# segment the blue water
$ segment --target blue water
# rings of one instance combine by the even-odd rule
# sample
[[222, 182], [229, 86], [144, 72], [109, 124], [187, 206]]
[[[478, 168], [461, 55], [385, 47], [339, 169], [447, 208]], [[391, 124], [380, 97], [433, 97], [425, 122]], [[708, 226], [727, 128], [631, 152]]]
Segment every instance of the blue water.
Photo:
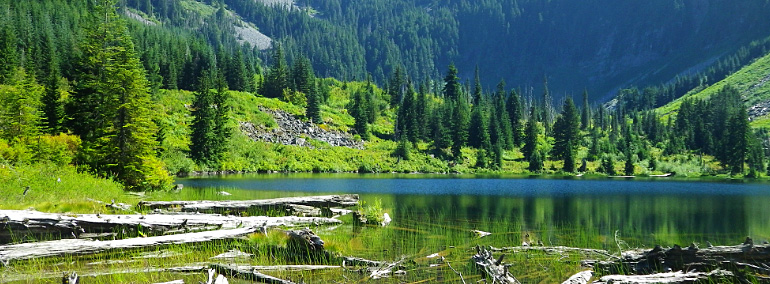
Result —
[[673, 180], [665, 178], [633, 179], [553, 179], [531, 178], [483, 178], [468, 176], [375, 175], [289, 174], [287, 175], [245, 175], [183, 179], [182, 183], [196, 188], [215, 187], [227, 187], [244, 189], [324, 193], [373, 193], [431, 195], [485, 195], [508, 196], [555, 196], [626, 195], [732, 195], [744, 196], [749, 195], [770, 196], [770, 183], [762, 182], [714, 182]]

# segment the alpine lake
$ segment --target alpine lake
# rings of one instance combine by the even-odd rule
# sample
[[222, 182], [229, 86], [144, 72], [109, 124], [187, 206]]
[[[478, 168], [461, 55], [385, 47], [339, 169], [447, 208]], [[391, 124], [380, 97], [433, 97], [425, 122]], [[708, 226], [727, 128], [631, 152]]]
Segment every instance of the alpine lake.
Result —
[[[185, 186], [180, 193], [150, 196], [160, 200], [195, 199], [215, 200], [250, 199], [337, 194], [359, 194], [364, 206], [381, 207], [393, 220], [388, 226], [356, 225], [348, 215], [341, 218], [345, 224], [333, 227], [310, 228], [326, 242], [326, 249], [340, 255], [387, 261], [408, 260], [403, 272], [384, 279], [371, 279], [368, 274], [351, 269], [326, 269], [307, 271], [267, 271], [263, 273], [301, 283], [475, 283], [483, 278], [470, 260], [477, 246], [508, 247], [521, 246], [523, 242], [533, 245], [578, 247], [607, 250], [611, 255], [618, 255], [624, 250], [679, 245], [737, 245], [750, 235], [756, 243], [770, 240], [770, 183], [741, 180], [714, 180], [667, 178], [610, 178], [436, 175], [380, 174], [245, 174], [188, 178], [177, 180]], [[293, 255], [280, 249], [280, 236], [269, 234], [240, 242], [220, 242], [199, 246], [184, 246], [164, 248], [149, 252], [115, 252], [96, 256], [34, 261], [17, 267], [19, 275], [30, 275], [38, 271], [58, 271], [59, 278], [29, 280], [19, 276], [0, 282], [19, 283], [60, 283], [61, 271], [80, 270], [111, 272], [126, 270], [120, 274], [93, 275], [87, 283], [151, 283], [182, 279], [188, 284], [206, 280], [204, 273], [192, 274], [150, 271], [147, 267], [172, 267], [212, 261], [212, 257], [232, 249], [238, 249], [253, 253], [251, 257], [219, 261], [239, 265], [332, 264], [325, 260]], [[521, 283], [560, 283], [581, 270], [581, 262], [588, 256], [571, 253], [550, 253], [534, 251], [526, 253], [504, 253], [510, 271]], [[489, 236], [479, 237], [473, 230], [489, 232]], [[229, 283], [252, 283], [232, 278]], [[147, 253], [158, 254], [159, 258], [146, 258]]]

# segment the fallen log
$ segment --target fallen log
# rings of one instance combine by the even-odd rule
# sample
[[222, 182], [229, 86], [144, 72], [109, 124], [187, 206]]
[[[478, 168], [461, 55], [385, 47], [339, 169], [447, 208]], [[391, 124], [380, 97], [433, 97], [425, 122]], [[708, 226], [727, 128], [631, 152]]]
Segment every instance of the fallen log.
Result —
[[541, 251], [547, 254], [580, 253], [586, 255], [599, 255], [604, 256], [608, 258], [613, 257], [608, 251], [599, 249], [591, 249], [571, 247], [561, 246], [517, 246], [515, 247], [507, 247], [497, 248], [491, 247], [490, 250], [494, 252], [520, 252], [537, 251]]
[[210, 201], [142, 201], [137, 206], [143, 209], [161, 209], [176, 210], [184, 212], [219, 213], [227, 212], [234, 213], [245, 212], [251, 210], [259, 210], [263, 211], [272, 210], [286, 210], [292, 212], [297, 209], [292, 208], [298, 205], [320, 208], [337, 207], [350, 207], [358, 205], [359, 197], [356, 193], [346, 195], [311, 196], [301, 197], [294, 197], [258, 200]]
[[186, 283], [182, 280], [175, 280], [166, 282], [158, 283], [154, 283], [157, 284], [182, 284]]
[[733, 271], [739, 268], [766, 275], [770, 272], [764, 265], [770, 263], [770, 245], [754, 245], [750, 238], [741, 245], [733, 246], [715, 246], [704, 248], [699, 248], [693, 244], [685, 249], [677, 245], [667, 250], [657, 245], [653, 250], [635, 250], [623, 252], [622, 258], [611, 261], [601, 261], [596, 263], [595, 270], [604, 274], [649, 274], [670, 271], [687, 271], [708, 272], [720, 269]]
[[173, 244], [187, 244], [239, 238], [263, 230], [258, 227], [243, 228], [192, 233], [142, 238], [137, 238], [108, 241], [98, 241], [75, 239], [67, 239], [61, 240], [0, 246], [0, 262], [8, 262], [46, 257], [72, 255], [84, 255], [119, 250], [156, 247]]
[[612, 275], [601, 277], [599, 281], [593, 282], [595, 284], [647, 284], [654, 283], [658, 284], [699, 283], [723, 283], [734, 276], [732, 272], [721, 270], [717, 270], [710, 272], [691, 272], [685, 273], [681, 271], [675, 272], [651, 274], [649, 275]]
[[238, 267], [229, 265], [217, 264], [213, 264], [209, 266], [216, 271], [221, 274], [230, 276], [232, 278], [236, 278], [253, 281], [257, 281], [265, 283], [276, 284], [297, 284], [291, 281], [281, 279], [267, 275], [261, 273], [251, 267], [246, 266], [244, 267]]
[[492, 252], [480, 246], [476, 246], [477, 253], [472, 258], [472, 260], [476, 266], [481, 271], [484, 276], [492, 279], [492, 283], [509, 284], [520, 284], [520, 282], [514, 278], [508, 270], [506, 266], [502, 265], [502, 262], [504, 255], [501, 255], [496, 261], [493, 257]]
[[563, 282], [561, 283], [564, 284], [587, 284], [593, 275], [593, 271], [587, 270], [589, 271], [583, 271], [576, 274], [572, 276]]
[[87, 235], [113, 237], [117, 235], [136, 232], [147, 235], [154, 235], [224, 229], [259, 226], [266, 228], [280, 226], [288, 226], [292, 227], [342, 223], [337, 219], [313, 217], [266, 217], [262, 216], [248, 217], [240, 217], [200, 214], [174, 215], [113, 215], [85, 214], [73, 216], [68, 215], [21, 210], [0, 210], [0, 244], [31, 237], [36, 238], [40, 236], [52, 236], [62, 238], [79, 238]]

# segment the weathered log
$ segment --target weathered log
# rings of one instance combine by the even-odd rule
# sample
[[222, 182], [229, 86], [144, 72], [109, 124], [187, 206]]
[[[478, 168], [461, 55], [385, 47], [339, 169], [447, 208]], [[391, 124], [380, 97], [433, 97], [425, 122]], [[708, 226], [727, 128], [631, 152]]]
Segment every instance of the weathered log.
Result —
[[166, 282], [158, 283], [154, 283], [157, 284], [182, 284], [186, 283], [182, 280], [175, 280]]
[[668, 250], [658, 246], [651, 250], [634, 250], [624, 252], [622, 258], [612, 261], [597, 262], [595, 266], [596, 271], [605, 274], [650, 274], [658, 272], [675, 271], [687, 271], [708, 272], [718, 269], [733, 270], [737, 267], [744, 268], [748, 270], [767, 275], [768, 271], [763, 265], [770, 263], [770, 245], [754, 245], [753, 242], [748, 241], [741, 245], [733, 246], [715, 246], [704, 248], [699, 248], [693, 244], [686, 249], [676, 245]]
[[240, 217], [200, 214], [176, 215], [113, 215], [85, 214], [74, 216], [33, 211], [11, 210], [0, 210], [0, 244], [30, 237], [57, 235], [62, 238], [76, 238], [81, 237], [85, 234], [119, 234], [126, 231], [133, 232], [140, 231], [144, 234], [163, 234], [243, 227], [261, 226], [266, 228], [278, 226], [303, 226], [327, 224], [338, 224], [342, 221], [329, 218], [305, 217], [265, 217], [261, 216], [251, 217]]
[[572, 276], [568, 279], [561, 283], [564, 284], [587, 284], [593, 275], [593, 271], [587, 270], [589, 271], [583, 271], [576, 274]]
[[378, 267], [370, 267], [366, 269], [370, 274], [369, 278], [376, 279], [386, 278], [395, 273], [399, 271], [394, 272], [393, 270], [399, 267], [405, 259], [400, 260], [395, 262], [390, 263], [386, 263], [385, 265]]
[[482, 247], [478, 246], [476, 247], [477, 253], [472, 258], [472, 260], [485, 277], [491, 278], [493, 283], [508, 284], [520, 284], [520, 282], [514, 278], [508, 270], [506, 266], [502, 265], [503, 255], [496, 261], [493, 257], [492, 252]]
[[356, 193], [346, 195], [311, 196], [301, 197], [294, 197], [259, 200], [207, 201], [143, 201], [138, 204], [139, 208], [154, 209], [165, 209], [178, 210], [184, 212], [219, 213], [227, 212], [234, 213], [245, 212], [251, 210], [292, 210], [292, 205], [300, 205], [320, 208], [329, 207], [349, 207], [358, 205], [359, 197]]
[[281, 284], [295, 284], [294, 282], [287, 280], [280, 279], [278, 278], [263, 274], [254, 269], [250, 267], [238, 267], [229, 265], [217, 264], [213, 264], [209, 266], [216, 271], [221, 274], [228, 275], [233, 278], [245, 279], [246, 280], [264, 282], [262, 283]]
[[77, 273], [75, 272], [73, 272], [73, 273], [69, 275], [66, 273], [65, 272], [62, 278], [62, 283], [65, 284], [79, 284], [79, 277]]
[[517, 246], [515, 247], [507, 247], [497, 248], [491, 247], [490, 250], [494, 252], [518, 252], [537, 251], [541, 251], [547, 254], [580, 253], [586, 255], [600, 255], [609, 258], [613, 256], [606, 250], [581, 248], [561, 246]]
[[383, 261], [375, 261], [361, 258], [351, 257], [341, 257], [342, 262], [344, 267], [345, 266], [350, 265], [355, 266], [359, 266], [378, 267], [382, 266], [387, 265], [387, 262]]
[[308, 228], [300, 230], [292, 230], [286, 232], [289, 237], [288, 243], [288, 247], [293, 249], [297, 249], [302, 251], [321, 252], [324, 250], [324, 244], [323, 240]]
[[182, 244], [199, 243], [219, 240], [234, 239], [263, 230], [258, 227], [243, 228], [192, 233], [142, 238], [136, 238], [120, 240], [106, 241], [99, 241], [72, 239], [0, 246], [0, 261], [6, 262], [39, 258], [44, 257], [72, 255], [81, 255], [94, 254], [108, 251], [155, 247], [173, 244]]
[[659, 284], [671, 284], [680, 283], [684, 284], [701, 283], [720, 283], [733, 277], [733, 273], [728, 271], [720, 270], [716, 270], [711, 272], [690, 272], [686, 273], [679, 271], [677, 272], [661, 273], [646, 275], [612, 275], [601, 277], [599, 281], [593, 282], [595, 284], [648, 284], [652, 283]]

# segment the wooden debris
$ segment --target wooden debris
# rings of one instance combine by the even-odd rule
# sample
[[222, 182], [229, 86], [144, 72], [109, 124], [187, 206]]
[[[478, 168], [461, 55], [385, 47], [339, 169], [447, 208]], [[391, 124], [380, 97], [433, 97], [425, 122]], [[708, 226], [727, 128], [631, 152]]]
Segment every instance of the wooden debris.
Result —
[[227, 259], [231, 260], [238, 259], [249, 259], [252, 255], [253, 254], [246, 253], [236, 249], [234, 249], [227, 252], [218, 255], [210, 258], [213, 259]]
[[583, 271], [576, 274], [572, 276], [568, 279], [565, 281], [561, 283], [563, 284], [587, 284], [589, 280], [593, 277], [593, 271], [587, 270], [589, 271]]
[[79, 284], [79, 277], [77, 273], [75, 272], [74, 271], [71, 275], [67, 275], [67, 273], [64, 273], [62, 280], [62, 283], [65, 284]]
[[698, 283], [702, 282], [711, 283], [719, 283], [734, 276], [732, 272], [721, 270], [716, 270], [708, 273], [702, 272], [690, 272], [686, 273], [679, 271], [677, 272], [661, 273], [646, 275], [612, 275], [601, 277], [599, 281], [593, 282], [595, 284], [648, 284], [652, 283], [661, 284], [688, 283]]
[[221, 274], [228, 275], [233, 278], [237, 278], [247, 280], [273, 284], [295, 284], [294, 282], [287, 280], [280, 279], [278, 278], [263, 274], [250, 267], [238, 267], [229, 265], [217, 264], [213, 264], [209, 266], [216, 271]]
[[23, 210], [0, 210], [0, 243], [7, 243], [15, 239], [23, 239], [29, 236], [46, 236], [57, 235], [63, 238], [73, 238], [84, 237], [84, 234], [114, 234], [125, 230], [127, 233], [140, 231], [144, 234], [167, 234], [184, 232], [259, 226], [266, 228], [280, 226], [303, 226], [327, 224], [338, 224], [343, 223], [337, 219], [314, 217], [266, 217], [262, 216], [250, 217], [239, 217], [201, 214], [181, 215], [113, 215], [85, 214], [74, 216]]
[[472, 230], [472, 231], [478, 238], [482, 238], [491, 235], [491, 233], [483, 231], [477, 230]]
[[595, 249], [590, 249], [570, 247], [562, 246], [517, 246], [515, 247], [507, 247], [497, 248], [491, 247], [490, 250], [494, 252], [516, 252], [537, 251], [541, 251], [547, 254], [556, 254], [575, 253], [579, 253], [587, 255], [600, 255], [609, 258], [613, 256], [609, 252], [605, 250]]
[[182, 280], [175, 280], [173, 281], [158, 283], [155, 284], [182, 284], [186, 283]]
[[324, 249], [324, 244], [323, 240], [308, 228], [300, 230], [292, 230], [286, 232], [289, 237], [288, 246], [293, 249], [298, 249], [302, 251], [307, 251], [322, 252]]
[[[395, 273], [399, 271], [392, 271], [397, 268], [398, 268], [405, 259], [400, 260], [395, 262], [390, 263], [386, 263], [385, 265], [378, 267], [370, 267], [367, 269], [370, 274], [370, 278], [376, 279], [386, 278]], [[406, 273], [404, 272], [399, 274]], [[398, 270], [401, 271], [403, 270]]]
[[343, 267], [348, 265], [355, 266], [356, 266], [379, 267], [387, 265], [387, 262], [381, 261], [376, 261], [353, 257], [341, 257], [341, 259], [343, 263]]
[[504, 255], [501, 255], [497, 261], [493, 257], [492, 252], [482, 247], [478, 246], [476, 247], [477, 253], [472, 258], [472, 260], [485, 277], [491, 278], [493, 283], [508, 284], [520, 284], [520, 282], [514, 278], [508, 270], [506, 266], [502, 265], [502, 262]]
[[257, 200], [229, 201], [143, 201], [138, 204], [139, 208], [154, 209], [171, 209], [186, 212], [217, 213], [228, 212], [232, 213], [245, 212], [251, 210], [291, 210], [292, 205], [301, 205], [320, 208], [329, 207], [349, 207], [358, 205], [359, 197], [356, 193], [347, 195], [310, 196], [302, 197], [297, 197]]
[[20, 244], [0, 246], [0, 261], [6, 262], [55, 256], [74, 255], [82, 255], [99, 253], [108, 251], [154, 247], [173, 244], [182, 244], [197, 243], [238, 238], [253, 233], [261, 231], [259, 227], [250, 227], [234, 229], [202, 232], [163, 236], [107, 241], [98, 241], [70, 239], [33, 243]]
[[733, 270], [738, 266], [762, 274], [768, 275], [769, 270], [763, 266], [770, 262], [770, 245], [755, 245], [748, 239], [744, 244], [733, 246], [715, 246], [704, 248], [699, 248], [694, 244], [686, 248], [676, 245], [668, 250], [658, 246], [651, 250], [634, 250], [624, 252], [622, 258], [612, 261], [605, 261], [596, 263], [595, 267], [597, 271], [606, 274], [648, 274], [671, 271], [686, 271], [709, 272], [715, 269]]

